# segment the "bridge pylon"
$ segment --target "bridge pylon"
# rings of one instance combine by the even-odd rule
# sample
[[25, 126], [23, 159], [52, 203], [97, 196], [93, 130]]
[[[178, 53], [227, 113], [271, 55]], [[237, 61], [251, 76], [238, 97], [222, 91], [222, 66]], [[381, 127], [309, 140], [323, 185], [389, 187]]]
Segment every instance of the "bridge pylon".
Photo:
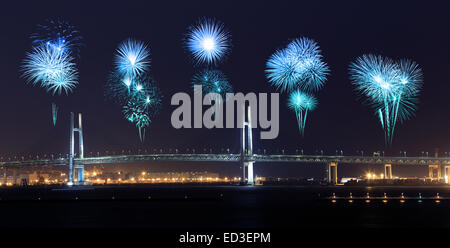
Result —
[[85, 184], [84, 175], [84, 165], [80, 164], [74, 164], [75, 154], [75, 132], [78, 132], [79, 138], [78, 146], [79, 158], [84, 158], [83, 130], [82, 127], [82, 115], [80, 112], [78, 115], [78, 128], [75, 127], [75, 117], [73, 112], [70, 113], [70, 137], [69, 158], [69, 162], [68, 185], [73, 185], [75, 182], [74, 178], [77, 173], [77, 184]]
[[[246, 182], [247, 184], [252, 185], [254, 184], [254, 176], [253, 167], [254, 161], [246, 159], [253, 155], [252, 136], [252, 129], [251, 112], [251, 108], [252, 107], [248, 106], [247, 111], [247, 121], [245, 121], [245, 105], [244, 103], [242, 114], [242, 124], [241, 129], [242, 127], [240, 138], [241, 136], [241, 160], [242, 168], [243, 172], [241, 182], [244, 183]], [[247, 168], [247, 181], [246, 178], [246, 166]], [[247, 140], [246, 138], [247, 135]]]

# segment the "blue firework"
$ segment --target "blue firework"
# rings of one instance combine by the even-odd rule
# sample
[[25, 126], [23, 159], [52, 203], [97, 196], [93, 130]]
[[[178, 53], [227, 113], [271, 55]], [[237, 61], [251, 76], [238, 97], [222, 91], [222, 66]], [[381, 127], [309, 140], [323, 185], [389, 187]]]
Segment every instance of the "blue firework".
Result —
[[67, 94], [72, 91], [74, 87], [78, 84], [78, 73], [72, 58], [69, 53], [54, 47], [43, 44], [37, 47], [34, 47], [32, 52], [27, 54], [22, 67], [24, 77], [33, 84], [40, 84], [40, 86], [45, 88], [53, 94], [60, 94], [64, 92]]
[[[198, 85], [202, 85], [202, 92], [203, 96], [204, 96], [210, 93], [214, 93], [219, 94], [223, 102], [227, 100], [226, 95], [228, 93], [232, 93], [233, 89], [226, 76], [222, 71], [215, 69], [205, 69], [195, 74], [192, 80], [192, 86]], [[220, 100], [215, 98], [214, 98], [214, 100]], [[198, 91], [194, 93], [199, 93]]]
[[40, 46], [41, 44], [45, 44], [53, 47], [57, 49], [63, 49], [73, 54], [74, 56], [79, 57], [80, 49], [82, 46], [82, 40], [83, 38], [78, 30], [72, 25], [68, 22], [63, 20], [58, 19], [54, 20], [48, 19], [42, 24], [37, 25], [37, 29], [35, 33], [31, 34], [30, 37], [32, 41], [33, 46]]
[[151, 118], [156, 115], [159, 111], [161, 106], [162, 94], [158, 87], [154, 83], [148, 79], [134, 83], [126, 103], [123, 107], [123, 113], [125, 118], [129, 121], [135, 124], [138, 129], [140, 138], [143, 143], [145, 136], [145, 129], [149, 126], [151, 122]]
[[148, 46], [143, 42], [132, 39], [128, 39], [121, 43], [116, 51], [115, 64], [117, 73], [121, 74], [128, 77], [133, 77], [141, 75], [143, 73], [147, 72], [150, 66], [150, 52]]
[[393, 140], [394, 132], [397, 122], [407, 120], [413, 116], [418, 102], [418, 96], [423, 83], [421, 70], [415, 62], [408, 60], [402, 60], [399, 62], [395, 62], [391, 59], [380, 56], [371, 55], [369, 54], [360, 57], [350, 64], [350, 78], [356, 89], [360, 94], [367, 97], [367, 101], [374, 109], [379, 119], [385, 134], [385, 141], [387, 145], [391, 145]]
[[197, 64], [216, 64], [222, 60], [231, 50], [231, 34], [225, 29], [224, 24], [216, 20], [204, 18], [189, 28], [186, 39], [186, 45]]
[[275, 52], [269, 59], [266, 64], [266, 74], [268, 79], [270, 83], [282, 92], [286, 91], [291, 92], [294, 88], [298, 87], [298, 83], [301, 81], [302, 73], [298, 68], [298, 62], [297, 58], [293, 57], [284, 49]]
[[129, 99], [127, 103], [123, 108], [122, 112], [123, 112], [125, 118], [129, 121], [135, 124], [138, 129], [139, 133], [139, 136], [142, 142], [144, 142], [143, 141], [145, 137], [145, 128], [149, 126], [151, 122], [151, 120], [148, 112], [146, 108], [137, 100], [133, 97]]
[[306, 123], [307, 115], [309, 111], [313, 111], [317, 106], [318, 102], [316, 98], [312, 95], [301, 91], [297, 89], [290, 93], [290, 95], [288, 99], [288, 108], [289, 108], [295, 112], [298, 124], [299, 130], [302, 136], [304, 136], [304, 132], [306, 125]]
[[289, 92], [297, 88], [301, 89], [308, 92], [316, 91], [320, 89], [324, 86], [327, 77], [329, 73], [329, 69], [326, 63], [322, 61], [322, 56], [319, 47], [315, 41], [307, 38], [300, 38], [292, 41], [286, 48], [276, 51], [268, 60], [266, 64], [266, 75], [270, 83], [282, 92], [287, 91]]
[[105, 96], [121, 105], [126, 104], [129, 99], [133, 97], [137, 97], [136, 100], [138, 100], [144, 105], [148, 107], [159, 106], [161, 102], [162, 95], [153, 78], [145, 74], [139, 76], [133, 77], [128, 77], [118, 73], [112, 72], [105, 86]]

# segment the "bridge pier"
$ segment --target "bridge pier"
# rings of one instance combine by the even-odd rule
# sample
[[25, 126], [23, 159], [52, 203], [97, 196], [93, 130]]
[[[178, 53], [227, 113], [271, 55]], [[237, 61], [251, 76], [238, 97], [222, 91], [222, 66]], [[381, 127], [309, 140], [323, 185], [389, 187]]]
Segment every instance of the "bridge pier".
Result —
[[444, 183], [448, 184], [449, 182], [450, 166], [450, 165], [444, 165], [446, 166], [442, 166], [443, 171], [442, 169], [442, 171], [443, 179]]
[[74, 184], [75, 172], [77, 172], [77, 184], [85, 184], [84, 175], [84, 165], [74, 164], [75, 152], [75, 132], [78, 132], [79, 138], [78, 142], [79, 144], [79, 158], [84, 158], [84, 146], [83, 141], [82, 120], [82, 116], [80, 112], [78, 115], [78, 128], [75, 128], [74, 122], [74, 114], [72, 111], [70, 114], [70, 142], [69, 163], [68, 184], [69, 186]]
[[17, 183], [16, 184], [17, 178], [17, 168], [15, 167], [13, 167], [12, 171], [13, 169], [13, 181], [12, 185], [14, 185], [14, 187]]
[[384, 179], [393, 179], [392, 169], [392, 165], [390, 164], [385, 164], [384, 169], [385, 173], [384, 171]]
[[3, 184], [6, 185], [7, 185], [7, 171], [6, 167], [3, 167]]
[[429, 178], [432, 180], [436, 180], [437, 178], [437, 180], [441, 179], [441, 166], [439, 165], [429, 165]]
[[247, 180], [247, 184], [249, 185], [253, 185], [254, 183], [254, 177], [253, 166], [254, 162], [248, 162], [247, 164], [246, 162], [247, 170], [248, 177]]
[[337, 173], [337, 169], [338, 163], [334, 162], [330, 162], [328, 165], [328, 183], [333, 184], [331, 185], [336, 185], [338, 181]]

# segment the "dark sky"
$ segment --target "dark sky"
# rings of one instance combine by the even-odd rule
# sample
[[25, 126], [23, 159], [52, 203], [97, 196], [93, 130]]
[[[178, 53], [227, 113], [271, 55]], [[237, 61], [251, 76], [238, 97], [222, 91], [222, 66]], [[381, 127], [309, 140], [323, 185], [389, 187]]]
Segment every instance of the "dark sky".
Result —
[[[229, 148], [238, 150], [238, 130], [175, 130], [170, 123], [170, 114], [176, 108], [170, 105], [170, 98], [174, 93], [182, 91], [191, 93], [190, 79], [196, 71], [183, 47], [182, 39], [186, 29], [200, 17], [214, 17], [222, 21], [231, 32], [233, 49], [229, 57], [219, 68], [225, 72], [237, 92], [274, 92], [264, 75], [265, 60], [278, 48], [285, 46], [291, 39], [303, 36], [312, 38], [318, 42], [331, 71], [327, 84], [318, 95], [319, 107], [309, 115], [305, 138], [300, 137], [294, 113], [286, 109], [286, 94], [281, 95], [280, 110], [280, 134], [277, 140], [259, 140], [259, 132], [255, 132], [254, 147], [272, 150], [303, 148], [310, 153], [321, 149], [332, 155], [337, 148], [350, 155], [363, 148], [367, 152], [385, 149], [383, 132], [372, 110], [358, 99], [348, 78], [348, 64], [357, 57], [365, 53], [381, 54], [395, 59], [410, 58], [422, 66], [425, 81], [416, 118], [398, 126], [391, 153], [397, 155], [399, 150], [407, 150], [412, 155], [438, 148], [442, 151], [450, 151], [450, 122], [448, 93], [450, 88], [447, 77], [450, 69], [450, 33], [448, 27], [450, 20], [450, 3], [445, 1], [202, 1], [25, 1], [7, 1], [0, 7], [0, 81], [2, 87], [0, 91], [0, 154], [66, 153], [68, 149], [68, 119], [70, 110], [84, 113], [85, 143], [87, 153], [107, 150], [167, 148]], [[165, 96], [161, 113], [152, 123], [145, 143], [141, 144], [135, 127], [123, 118], [119, 106], [104, 100], [104, 84], [112, 65], [113, 52], [121, 41], [131, 37], [150, 43], [152, 58], [152, 73]], [[52, 97], [43, 89], [26, 84], [20, 76], [19, 68], [26, 52], [31, 49], [29, 34], [35, 30], [35, 26], [46, 18], [62, 18], [77, 26], [84, 37], [85, 46], [81, 51], [81, 58], [79, 66], [80, 84], [70, 96]], [[56, 129], [51, 124], [51, 104], [53, 100], [61, 107]]]

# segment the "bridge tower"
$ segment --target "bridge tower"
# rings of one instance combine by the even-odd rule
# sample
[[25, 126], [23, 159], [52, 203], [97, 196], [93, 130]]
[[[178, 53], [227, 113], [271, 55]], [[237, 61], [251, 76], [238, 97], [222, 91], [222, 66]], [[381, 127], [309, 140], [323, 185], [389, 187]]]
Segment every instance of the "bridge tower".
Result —
[[[243, 173], [241, 182], [246, 183], [246, 166], [247, 168], [247, 184], [252, 185], [254, 184], [254, 178], [253, 167], [254, 161], [246, 159], [253, 155], [252, 136], [251, 108], [252, 107], [248, 106], [247, 111], [247, 121], [245, 121], [245, 105], [244, 103], [242, 114], [242, 124], [241, 129], [242, 127], [240, 138], [241, 136], [241, 161]], [[245, 133], [247, 129], [247, 134]], [[247, 135], [247, 140], [246, 138]]]
[[79, 138], [79, 158], [84, 158], [83, 132], [82, 129], [82, 115], [80, 112], [78, 115], [78, 126], [76, 129], [74, 122], [75, 117], [73, 111], [70, 114], [70, 139], [69, 162], [68, 185], [73, 185], [74, 183], [75, 174], [77, 174], [78, 179], [76, 184], [84, 184], [84, 165], [74, 164], [75, 152], [75, 132], [78, 132]]

